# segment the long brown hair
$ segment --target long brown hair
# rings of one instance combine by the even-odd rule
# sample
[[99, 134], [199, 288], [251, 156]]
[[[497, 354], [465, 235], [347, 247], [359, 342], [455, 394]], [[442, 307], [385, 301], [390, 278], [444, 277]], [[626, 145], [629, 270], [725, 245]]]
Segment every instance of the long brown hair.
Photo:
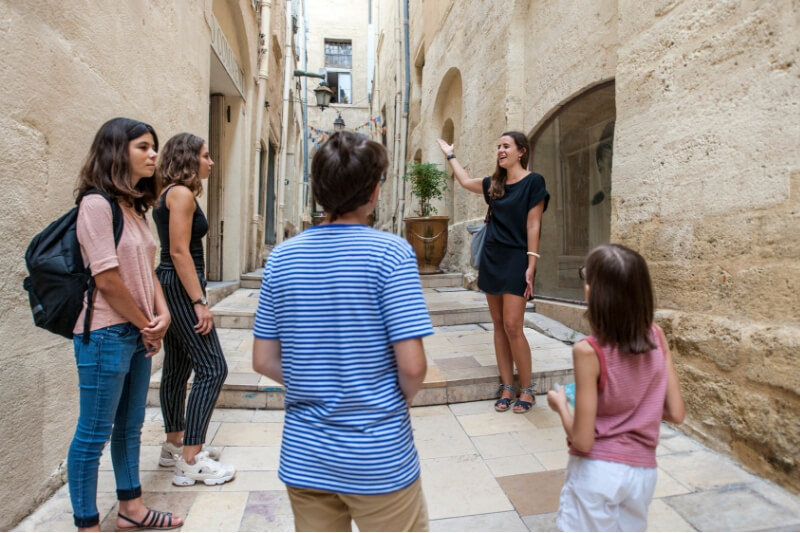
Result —
[[158, 148], [158, 138], [152, 126], [129, 118], [118, 117], [108, 121], [98, 130], [79, 176], [76, 197], [78, 203], [89, 189], [99, 189], [117, 201], [133, 207], [140, 214], [145, 213], [157, 201], [159, 190], [158, 183], [154, 177], [140, 179], [134, 188], [132, 185], [130, 159], [128, 146], [129, 142], [147, 133], [152, 135], [156, 152]]
[[654, 301], [651, 280], [646, 262], [640, 254], [624, 246], [616, 244], [609, 244], [596, 247], [590, 252], [585, 265], [585, 276], [589, 291], [587, 316], [593, 333], [601, 344], [615, 344], [621, 353], [637, 354], [647, 352], [656, 347], [651, 336], [651, 328], [654, 316]]
[[201, 196], [203, 190], [202, 181], [199, 176], [200, 152], [205, 143], [204, 139], [190, 133], [179, 133], [170, 138], [165, 144], [158, 158], [156, 174], [162, 189], [174, 184], [185, 185], [197, 196]]
[[[507, 180], [507, 171], [499, 165], [499, 160], [496, 165], [496, 169], [491, 177], [491, 182], [489, 192], [490, 198], [495, 199], [502, 198], [505, 193], [505, 184]], [[523, 168], [527, 170], [530, 153], [530, 147], [528, 139], [523, 133], [516, 131], [510, 131], [502, 133], [501, 137], [508, 136], [513, 139], [518, 149], [523, 152], [520, 161]]]

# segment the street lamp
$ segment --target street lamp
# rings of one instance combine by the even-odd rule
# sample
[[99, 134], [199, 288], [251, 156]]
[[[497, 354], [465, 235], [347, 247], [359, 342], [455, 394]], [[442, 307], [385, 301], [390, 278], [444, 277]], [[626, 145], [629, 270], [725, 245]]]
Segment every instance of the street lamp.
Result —
[[332, 89], [323, 81], [314, 89], [317, 105], [322, 111], [329, 106], [333, 93]]
[[325, 83], [325, 75], [303, 71], [298, 69], [299, 70], [294, 70], [294, 75], [304, 77], [313, 77], [322, 79], [317, 88], [314, 89], [317, 105], [322, 110], [329, 106], [333, 95], [333, 90]]
[[335, 132], [339, 132], [344, 130], [345, 128], [345, 123], [341, 116], [341, 112], [338, 112], [338, 115], [333, 124], [334, 130]]

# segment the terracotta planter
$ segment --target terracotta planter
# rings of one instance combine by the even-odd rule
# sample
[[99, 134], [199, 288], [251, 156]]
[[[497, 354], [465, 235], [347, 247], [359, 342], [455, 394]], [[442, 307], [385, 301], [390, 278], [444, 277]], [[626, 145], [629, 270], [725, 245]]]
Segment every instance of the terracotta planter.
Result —
[[413, 248], [416, 254], [420, 274], [432, 274], [441, 272], [439, 265], [447, 252], [447, 241], [449, 216], [430, 216], [428, 217], [410, 217], [404, 219], [406, 238]]

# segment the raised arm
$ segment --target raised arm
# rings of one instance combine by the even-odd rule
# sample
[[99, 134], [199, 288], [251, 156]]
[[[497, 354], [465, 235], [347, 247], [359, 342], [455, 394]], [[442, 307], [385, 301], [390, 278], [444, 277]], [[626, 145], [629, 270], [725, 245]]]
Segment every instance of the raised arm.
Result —
[[441, 139], [437, 139], [437, 143], [450, 164], [456, 178], [460, 185], [469, 191], [480, 194], [483, 194], [482, 183], [482, 178], [472, 178], [455, 157], [449, 157], [454, 154], [453, 145], [447, 143]]

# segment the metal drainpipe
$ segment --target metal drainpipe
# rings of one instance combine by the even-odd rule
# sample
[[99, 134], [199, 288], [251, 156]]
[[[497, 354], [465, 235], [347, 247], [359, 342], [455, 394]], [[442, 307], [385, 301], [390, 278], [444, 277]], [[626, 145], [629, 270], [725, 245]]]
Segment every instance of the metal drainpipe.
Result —
[[[288, 148], [288, 132], [290, 83], [293, 71], [287, 67], [284, 70], [284, 79], [281, 130], [281, 137], [280, 160], [279, 164], [280, 174], [277, 185], [277, 193], [278, 209], [276, 225], [276, 244], [280, 244], [283, 240], [284, 236], [284, 227], [285, 195], [287, 176], [286, 164]], [[292, 53], [292, 31], [291, 8], [291, 0], [286, 0], [286, 15], [285, 46], [284, 63], [287, 64]]]
[[[401, 112], [399, 104], [402, 104], [402, 92], [398, 89], [395, 94], [394, 103], [394, 114], [393, 118], [395, 131], [393, 147], [393, 171], [396, 179], [392, 191], [392, 204], [394, 208], [394, 217], [397, 223], [395, 231], [398, 236], [402, 233], [402, 214], [399, 210], [399, 203], [400, 181], [402, 181], [402, 174], [399, 172], [402, 167], [400, 148], [400, 140], [402, 136]], [[402, 35], [400, 26], [401, 16], [401, 6], [398, 2], [397, 7], [395, 30], [397, 46], [397, 50], [400, 50], [402, 46]], [[400, 81], [402, 74], [400, 61], [397, 61], [395, 79]]]
[[[264, 41], [260, 44], [259, 51], [258, 90], [258, 98], [256, 102], [256, 114], [255, 147], [256, 154], [261, 148], [261, 136], [264, 120], [266, 120], [267, 130], [269, 132], [269, 114], [267, 110], [262, 108], [266, 94], [266, 83], [269, 73], [269, 34], [271, 19], [271, 10], [272, 4], [271, 0], [260, 0], [260, 37]], [[259, 268], [259, 261], [258, 254], [261, 244], [258, 240], [258, 233], [259, 217], [258, 208], [260, 179], [259, 172], [260, 162], [257, 157], [254, 163], [253, 174], [254, 178], [251, 199], [251, 207], [253, 215], [251, 221], [251, 237], [253, 245], [251, 251], [250, 266]]]
[[[410, 53], [409, 30], [409, 0], [404, 0], [404, 49], [405, 71], [405, 93], [403, 105], [403, 121], [401, 129], [401, 147], [400, 170], [400, 175], [405, 175], [407, 155], [408, 118], [409, 114], [410, 88]], [[403, 181], [402, 186], [399, 205], [400, 218], [405, 217], [406, 181]]]
[[[314, 211], [309, 207], [313, 202], [313, 196], [310, 190], [309, 169], [308, 120], [307, 83], [307, 78], [301, 77], [301, 94], [303, 121], [303, 129], [302, 133], [303, 139], [303, 195], [308, 197], [304, 207], [309, 210], [307, 220], [311, 221], [311, 211]], [[307, 52], [306, 48], [307, 42], [307, 29], [308, 25], [306, 15], [306, 0], [302, 0], [303, 21], [302, 56], [302, 69], [307, 72]], [[304, 212], [304, 221], [306, 213]]]

